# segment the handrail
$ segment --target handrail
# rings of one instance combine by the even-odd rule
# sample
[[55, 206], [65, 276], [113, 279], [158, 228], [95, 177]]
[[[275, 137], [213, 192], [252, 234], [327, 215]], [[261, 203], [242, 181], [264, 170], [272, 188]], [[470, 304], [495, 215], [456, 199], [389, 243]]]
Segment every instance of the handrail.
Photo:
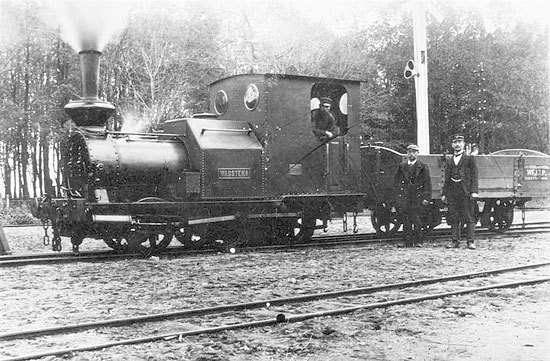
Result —
[[182, 137], [185, 135], [183, 134], [170, 133], [154, 132], [149, 132], [151, 133], [143, 132], [130, 132], [114, 131], [110, 131], [108, 130], [104, 133], [121, 136], [131, 135], [142, 136], [157, 137], [161, 136], [170, 137]]
[[245, 129], [236, 129], [218, 128], [202, 128], [201, 133], [202, 136], [206, 131], [218, 131], [229, 132], [242, 133], [247, 132], [245, 133], [250, 134], [251, 131], [252, 133], [252, 129], [251, 128]]

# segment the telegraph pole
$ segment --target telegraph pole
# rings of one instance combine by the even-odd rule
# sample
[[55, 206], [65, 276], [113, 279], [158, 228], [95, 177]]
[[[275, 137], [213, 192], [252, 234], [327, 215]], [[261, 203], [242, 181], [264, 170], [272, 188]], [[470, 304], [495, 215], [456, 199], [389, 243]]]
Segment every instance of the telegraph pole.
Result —
[[414, 0], [413, 18], [414, 32], [414, 59], [416, 67], [415, 85], [416, 101], [417, 125], [417, 142], [420, 149], [420, 154], [430, 154], [429, 114], [428, 109], [428, 76], [427, 65], [428, 61], [427, 54], [426, 29], [425, 8], [423, 0]]

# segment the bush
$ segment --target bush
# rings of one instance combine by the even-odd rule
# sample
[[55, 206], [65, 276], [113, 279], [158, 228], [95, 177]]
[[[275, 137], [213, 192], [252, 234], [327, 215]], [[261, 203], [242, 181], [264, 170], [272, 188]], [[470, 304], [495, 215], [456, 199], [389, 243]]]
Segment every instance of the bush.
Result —
[[2, 208], [0, 211], [0, 225], [19, 225], [40, 224], [39, 220], [33, 217], [28, 206], [24, 205], [19, 207], [9, 208]]

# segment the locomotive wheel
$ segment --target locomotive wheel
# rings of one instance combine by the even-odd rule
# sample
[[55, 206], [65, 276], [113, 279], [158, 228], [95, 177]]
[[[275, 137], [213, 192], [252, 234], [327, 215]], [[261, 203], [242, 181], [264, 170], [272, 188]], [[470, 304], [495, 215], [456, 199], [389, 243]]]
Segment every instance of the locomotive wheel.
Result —
[[[211, 224], [211, 225], [195, 227], [191, 228], [191, 227], [186, 228], [182, 231], [176, 231], [175, 235], [177, 240], [186, 248], [191, 249], [212, 248], [221, 251], [228, 251], [232, 248], [236, 248], [242, 246], [247, 240], [240, 235], [238, 228], [232, 227]], [[241, 231], [241, 233], [246, 234]]]
[[206, 243], [204, 237], [200, 236], [200, 232], [197, 232], [197, 230], [190, 227], [184, 228], [186, 229], [176, 231], [174, 235], [179, 242], [187, 249], [199, 249], [204, 247]]
[[296, 240], [296, 233], [299, 233], [298, 227], [300, 226], [295, 218], [289, 218], [287, 219], [271, 219], [253, 220], [245, 222], [236, 232], [238, 236], [239, 243], [238, 246], [256, 246], [279, 245], [289, 245]]
[[132, 251], [135, 249], [142, 253], [143, 255], [148, 256], [161, 252], [167, 248], [171, 241], [173, 237], [173, 233], [167, 230], [160, 233], [153, 233], [138, 231], [131, 233], [128, 239], [128, 242], [130, 246], [129, 250]]
[[245, 247], [247, 243], [247, 239], [241, 236], [239, 227], [243, 225], [237, 224], [228, 224], [226, 225], [211, 225], [206, 229], [205, 236], [206, 242], [215, 250], [223, 252], [230, 252], [236, 250], [236, 249]]
[[71, 235], [71, 241], [72, 245], [73, 253], [78, 253], [79, 251], [79, 247], [82, 243], [84, 239], [85, 235], [85, 233], [81, 224], [74, 229], [72, 230]]
[[310, 242], [312, 237], [315, 230], [317, 218], [309, 216], [304, 216], [306, 217], [301, 218], [301, 224], [299, 224], [299, 230], [297, 234], [296, 233], [293, 239], [295, 243], [306, 243]]
[[273, 243], [274, 235], [276, 231], [276, 228], [272, 220], [249, 220], [244, 222], [238, 230], [237, 233], [241, 243], [240, 245], [255, 246], [264, 246], [269, 245]]
[[[130, 246], [130, 251], [133, 251], [136, 246], [137, 250], [146, 256], [161, 252], [167, 248], [175, 234], [169, 230], [165, 230], [161, 232], [151, 232], [139, 231], [131, 232], [128, 239]], [[137, 201], [137, 203], [160, 202], [168, 202], [167, 200], [157, 197], [146, 197]]]
[[118, 236], [120, 237], [106, 237], [103, 239], [106, 244], [112, 249], [119, 252], [123, 253], [127, 252], [128, 248], [128, 243], [126, 239], [127, 238], [122, 237]]
[[[273, 237], [273, 244], [282, 244], [291, 245], [296, 237], [296, 229], [299, 225], [297, 219], [290, 218], [292, 219], [277, 220], [275, 223], [274, 228], [272, 233]], [[311, 240], [314, 230], [316, 224], [316, 220], [310, 222], [310, 227], [312, 224], [310, 235], [308, 239]], [[300, 234], [300, 231], [297, 232]]]
[[371, 215], [371, 222], [378, 235], [385, 237], [391, 237], [395, 235], [401, 226], [402, 222], [399, 216], [399, 212], [393, 212], [390, 206], [384, 204], [374, 209]]

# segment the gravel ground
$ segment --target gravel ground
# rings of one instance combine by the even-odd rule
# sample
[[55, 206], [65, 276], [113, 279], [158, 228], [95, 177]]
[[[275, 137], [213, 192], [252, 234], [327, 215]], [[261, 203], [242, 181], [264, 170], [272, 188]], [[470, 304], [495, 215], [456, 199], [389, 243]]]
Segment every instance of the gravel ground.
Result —
[[[478, 250], [448, 249], [441, 243], [428, 243], [425, 247], [412, 249], [389, 246], [305, 250], [271, 253], [248, 252], [185, 257], [174, 259], [156, 258], [90, 263], [30, 266], [3, 269], [0, 278], [0, 333], [32, 328], [233, 303], [383, 284], [533, 263], [550, 261], [550, 245], [548, 234], [514, 235], [503, 234], [493, 238], [477, 238]], [[130, 346], [121, 346], [70, 356], [71, 360], [327, 360], [550, 360], [550, 282], [534, 286], [496, 290], [378, 310], [362, 311], [335, 317], [324, 317], [297, 323], [286, 323], [262, 328], [233, 331]], [[106, 329], [82, 332], [64, 337], [74, 345], [87, 345], [131, 336], [161, 334], [173, 331], [211, 326], [208, 319], [199, 322], [193, 318], [139, 326], [129, 326], [113, 331]], [[13, 253], [49, 250], [41, 244], [43, 229], [36, 228], [4, 228]], [[0, 358], [38, 352], [37, 340], [0, 341]], [[290, 305], [257, 310], [268, 318], [280, 312], [291, 314], [304, 312]], [[528, 213], [527, 221], [550, 220], [550, 212]], [[344, 299], [327, 301], [334, 308], [348, 306], [355, 301]], [[404, 297], [400, 290], [378, 295], [386, 300]], [[550, 276], [550, 269], [543, 268], [529, 274], [529, 278]], [[100, 242], [86, 240], [83, 249], [105, 248]], [[336, 233], [342, 224], [335, 221], [328, 231]], [[429, 292], [442, 292], [444, 286], [434, 286]], [[70, 249], [68, 241], [64, 240], [64, 249]]]

